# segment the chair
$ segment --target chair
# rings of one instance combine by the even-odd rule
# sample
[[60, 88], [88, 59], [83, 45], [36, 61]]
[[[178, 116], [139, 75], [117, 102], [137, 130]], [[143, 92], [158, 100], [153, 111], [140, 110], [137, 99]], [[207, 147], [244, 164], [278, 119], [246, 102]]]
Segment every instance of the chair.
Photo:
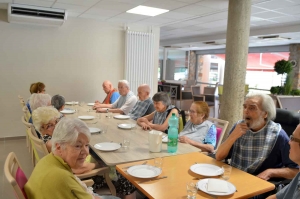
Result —
[[208, 120], [214, 123], [217, 128], [217, 140], [215, 149], [214, 154], [218, 149], [218, 148], [222, 142], [224, 136], [228, 126], [229, 122], [227, 121], [215, 118], [213, 118], [209, 117]]
[[292, 135], [292, 134], [296, 128], [299, 123], [299, 119], [300, 117], [299, 113], [296, 112], [283, 109], [277, 108], [276, 111], [276, 117], [273, 121], [280, 124], [282, 128], [288, 135], [288, 136]]
[[24, 187], [27, 181], [27, 177], [26, 177], [18, 160], [14, 152], [10, 152], [7, 157], [4, 164], [4, 174], [6, 177], [9, 183], [10, 183], [14, 190], [16, 198], [21, 199], [27, 199], [26, 192], [25, 194]]
[[27, 105], [25, 103], [25, 102], [23, 98], [23, 96], [22, 98], [19, 94], [18, 96], [19, 100], [20, 100], [20, 104], [22, 108]]
[[25, 117], [25, 121], [29, 122], [28, 121], [30, 120], [31, 116], [30, 112], [29, 111], [27, 106], [24, 106], [22, 109], [23, 112]]

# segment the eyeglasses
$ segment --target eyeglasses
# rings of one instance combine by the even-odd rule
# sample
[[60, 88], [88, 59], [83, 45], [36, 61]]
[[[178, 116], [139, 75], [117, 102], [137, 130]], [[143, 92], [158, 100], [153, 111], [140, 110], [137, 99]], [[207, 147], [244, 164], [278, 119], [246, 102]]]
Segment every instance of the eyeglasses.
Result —
[[42, 128], [49, 130], [48, 129], [55, 127], [55, 126], [59, 121], [59, 119], [57, 119], [53, 122], [55, 123], [51, 123], [45, 124], [46, 125]]
[[290, 135], [290, 140], [296, 142], [300, 144], [300, 139], [292, 137], [294, 136], [292, 135]]

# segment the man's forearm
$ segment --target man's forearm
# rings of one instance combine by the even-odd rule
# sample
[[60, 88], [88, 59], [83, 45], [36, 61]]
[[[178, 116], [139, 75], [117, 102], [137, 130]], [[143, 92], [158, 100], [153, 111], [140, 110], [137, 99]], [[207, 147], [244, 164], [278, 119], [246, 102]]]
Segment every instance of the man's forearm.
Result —
[[232, 146], [236, 140], [237, 139], [235, 139], [230, 136], [229, 136], [224, 143], [221, 144], [218, 149], [215, 158], [216, 156], [216, 160], [220, 161], [226, 158], [227, 157], [230, 150]]
[[296, 176], [299, 171], [299, 169], [293, 168], [278, 168], [274, 169], [270, 169], [271, 171], [271, 178], [279, 178], [292, 179]]
[[109, 109], [108, 111], [113, 113], [117, 113], [124, 114], [124, 112], [120, 109]]

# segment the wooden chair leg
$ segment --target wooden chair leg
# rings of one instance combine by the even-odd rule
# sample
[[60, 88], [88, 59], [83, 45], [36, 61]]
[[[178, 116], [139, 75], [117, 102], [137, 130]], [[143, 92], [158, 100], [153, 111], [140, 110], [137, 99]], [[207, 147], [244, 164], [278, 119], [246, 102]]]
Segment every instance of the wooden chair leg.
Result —
[[105, 173], [104, 177], [105, 177], [106, 182], [110, 190], [112, 195], [115, 196], [116, 196], [116, 191], [115, 187], [111, 181], [110, 176], [109, 178], [109, 173]]

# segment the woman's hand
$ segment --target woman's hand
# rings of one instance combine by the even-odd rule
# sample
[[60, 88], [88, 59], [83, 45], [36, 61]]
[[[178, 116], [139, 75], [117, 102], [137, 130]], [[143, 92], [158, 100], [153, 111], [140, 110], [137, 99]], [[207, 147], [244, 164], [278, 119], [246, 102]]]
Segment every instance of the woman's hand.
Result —
[[179, 139], [179, 142], [184, 143], [190, 144], [190, 140], [191, 141], [187, 136], [181, 136], [177, 139]]
[[141, 126], [143, 130], [152, 130], [151, 126], [143, 122], [142, 124], [141, 122]]

